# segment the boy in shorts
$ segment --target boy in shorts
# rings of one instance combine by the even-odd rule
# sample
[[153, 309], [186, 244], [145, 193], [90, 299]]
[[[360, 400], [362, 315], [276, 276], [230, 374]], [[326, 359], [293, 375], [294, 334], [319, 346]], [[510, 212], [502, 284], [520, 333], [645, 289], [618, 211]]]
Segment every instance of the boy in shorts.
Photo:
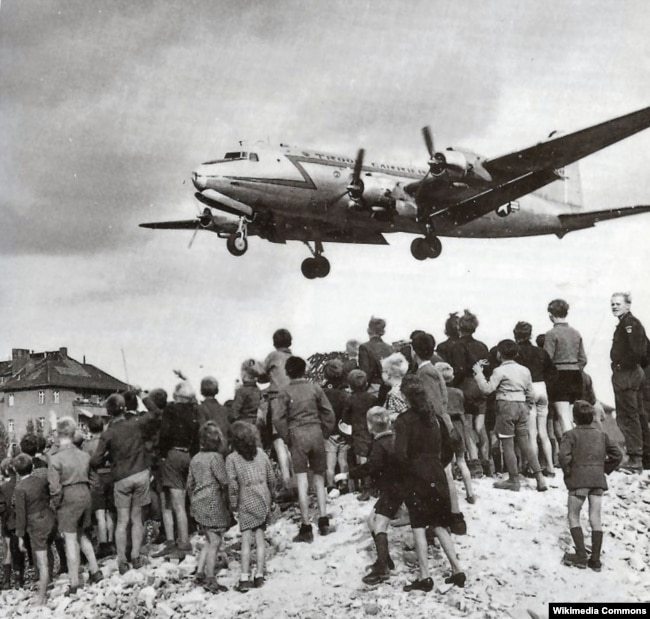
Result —
[[399, 463], [394, 454], [394, 436], [388, 411], [384, 407], [376, 406], [369, 409], [367, 413], [367, 426], [373, 437], [368, 460], [351, 471], [350, 476], [357, 478], [371, 476], [376, 487], [379, 491], [379, 496], [367, 521], [377, 549], [377, 558], [370, 571], [362, 580], [366, 584], [375, 585], [388, 579], [390, 570], [395, 567], [389, 553], [387, 533], [390, 521], [395, 518], [399, 509], [405, 498], [405, 494], [402, 487]]
[[[559, 452], [559, 459], [564, 475], [564, 480], [568, 490], [568, 518], [571, 535], [576, 549], [576, 553], [564, 553], [563, 564], [584, 569], [588, 566], [595, 571], [601, 571], [600, 555], [603, 535], [601, 521], [601, 508], [603, 491], [607, 489], [606, 475], [615, 470], [622, 460], [621, 450], [594, 422], [594, 407], [586, 401], [578, 400], [573, 405], [573, 420], [577, 427], [564, 434], [561, 440]], [[580, 512], [586, 498], [589, 502], [589, 518], [592, 531], [591, 537], [592, 543], [591, 557], [587, 557], [583, 533], [580, 523]]]
[[306, 363], [301, 357], [291, 356], [286, 360], [285, 371], [291, 382], [277, 396], [277, 406], [273, 407], [273, 423], [278, 433], [288, 444], [295, 473], [298, 491], [298, 498], [302, 523], [298, 534], [293, 540], [297, 542], [313, 542], [312, 526], [309, 521], [308, 470], [313, 472], [313, 484], [316, 492], [319, 512], [318, 528], [321, 535], [327, 535], [329, 531], [329, 521], [326, 510], [326, 501], [327, 497], [324, 478], [327, 467], [325, 443], [334, 427], [335, 415], [330, 403], [320, 386], [305, 379]]
[[496, 489], [519, 491], [520, 485], [518, 474], [517, 458], [515, 452], [515, 438], [519, 448], [532, 470], [537, 483], [537, 490], [541, 492], [546, 491], [547, 487], [537, 458], [530, 443], [528, 425], [529, 408], [534, 404], [534, 395], [530, 370], [514, 361], [518, 353], [518, 345], [512, 340], [502, 340], [497, 347], [497, 358], [501, 364], [494, 371], [489, 381], [484, 377], [483, 370], [484, 360], [479, 361], [472, 367], [480, 391], [486, 395], [496, 391], [496, 422], [494, 430], [502, 446], [509, 479], [493, 484]]

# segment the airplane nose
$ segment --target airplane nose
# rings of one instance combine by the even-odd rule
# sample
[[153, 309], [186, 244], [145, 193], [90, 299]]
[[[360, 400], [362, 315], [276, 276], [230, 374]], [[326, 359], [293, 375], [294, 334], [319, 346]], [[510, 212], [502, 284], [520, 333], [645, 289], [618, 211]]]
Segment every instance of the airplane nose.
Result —
[[204, 190], [206, 187], [206, 177], [202, 175], [196, 171], [192, 171], [192, 181], [195, 187], [200, 191]]

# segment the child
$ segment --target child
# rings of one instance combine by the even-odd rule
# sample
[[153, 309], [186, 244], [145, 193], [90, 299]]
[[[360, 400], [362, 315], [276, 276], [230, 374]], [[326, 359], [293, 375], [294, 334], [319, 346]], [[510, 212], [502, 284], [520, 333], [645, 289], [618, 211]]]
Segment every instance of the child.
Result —
[[226, 591], [228, 589], [217, 582], [215, 574], [215, 567], [222, 535], [231, 525], [231, 516], [228, 510], [226, 496], [228, 480], [225, 464], [221, 451], [224, 440], [216, 422], [210, 421], [202, 425], [199, 432], [200, 452], [193, 457], [190, 463], [187, 485], [187, 492], [190, 499], [190, 512], [208, 541], [203, 547], [199, 556], [197, 571], [197, 584], [201, 584], [208, 590], [214, 593]]
[[[200, 387], [200, 392], [203, 400], [199, 405], [199, 427], [203, 426], [206, 422], [211, 421], [217, 424], [220, 430], [223, 440], [221, 453], [224, 458], [229, 453], [227, 441], [229, 426], [228, 414], [225, 407], [215, 398], [219, 392], [219, 384], [217, 379], [212, 376], [206, 376], [201, 380]], [[161, 406], [160, 409], [163, 410], [165, 406]]]
[[[367, 460], [372, 438], [367, 425], [367, 411], [377, 403], [377, 397], [368, 391], [367, 375], [362, 369], [355, 369], [348, 374], [348, 383], [352, 391], [348, 407], [343, 415], [343, 422], [351, 426], [352, 430], [352, 446], [355, 462], [359, 465], [364, 464]], [[371, 492], [371, 481], [367, 478], [360, 481], [361, 487], [361, 492], [358, 498], [359, 502], [369, 500]]]
[[494, 488], [515, 491], [520, 491], [520, 483], [518, 477], [517, 461], [514, 445], [515, 439], [520, 450], [532, 469], [537, 483], [537, 490], [541, 492], [546, 491], [547, 487], [537, 458], [530, 444], [528, 426], [529, 409], [534, 403], [534, 395], [530, 371], [525, 367], [515, 362], [519, 346], [512, 340], [502, 340], [497, 347], [497, 358], [501, 364], [494, 371], [489, 381], [485, 379], [483, 372], [483, 361], [479, 361], [472, 367], [480, 391], [486, 395], [496, 391], [496, 418], [495, 431], [502, 446], [509, 479], [494, 484]]
[[[334, 411], [336, 424], [325, 444], [325, 448], [327, 460], [327, 468], [326, 477], [328, 494], [328, 498], [336, 498], [343, 492], [347, 492], [348, 452], [350, 447], [346, 437], [339, 429], [338, 425], [347, 406], [350, 398], [349, 394], [345, 389], [345, 378], [343, 372], [343, 362], [338, 359], [329, 359], [323, 369], [324, 378], [323, 389]], [[339, 467], [339, 479], [346, 480], [339, 482], [335, 487], [335, 476], [337, 462]]]
[[98, 566], [92, 544], [86, 533], [91, 524], [91, 497], [90, 493], [91, 477], [95, 484], [95, 474], [90, 468], [91, 456], [74, 445], [73, 440], [77, 432], [77, 422], [71, 417], [63, 417], [57, 421], [57, 433], [59, 441], [59, 449], [50, 456], [47, 477], [52, 507], [56, 509], [56, 514], [59, 531], [63, 534], [70, 581], [69, 594], [75, 594], [79, 586], [80, 550], [84, 554], [90, 570], [89, 583], [93, 584], [103, 580], [103, 575]]
[[0, 472], [3, 478], [3, 482], [0, 486], [0, 514], [4, 548], [3, 563], [3, 590], [11, 589], [12, 564], [16, 572], [16, 585], [21, 588], [24, 584], [25, 559], [24, 554], [19, 551], [19, 541], [16, 535], [16, 521], [14, 505], [14, 494], [17, 481], [11, 458], [5, 458], [0, 464]]
[[464, 396], [462, 390], [451, 386], [454, 379], [454, 370], [450, 364], [443, 362], [436, 362], [435, 367], [442, 375], [447, 387], [448, 401], [448, 413], [460, 439], [456, 444], [454, 456], [464, 484], [466, 492], [466, 498], [469, 504], [475, 503], [475, 498], [472, 487], [471, 474], [465, 459], [465, 443]]
[[242, 420], [256, 425], [257, 420], [257, 413], [261, 399], [261, 392], [257, 385], [257, 380], [264, 372], [261, 364], [253, 359], [247, 359], [242, 363], [241, 370], [241, 377], [242, 385], [236, 390], [231, 412], [231, 420], [235, 421]]
[[[94, 514], [97, 527], [97, 536], [98, 546], [97, 559], [108, 557], [113, 554], [114, 524], [112, 513], [114, 508], [112, 476], [109, 463], [105, 462], [103, 466], [96, 469], [97, 475], [97, 483], [90, 487], [91, 495], [91, 509]], [[88, 420], [88, 429], [91, 435], [82, 445], [81, 449], [91, 456], [95, 453], [101, 435], [104, 429], [104, 422], [102, 416], [95, 415]]]
[[[609, 437], [594, 424], [594, 407], [586, 401], [578, 400], [573, 405], [573, 417], [576, 427], [563, 435], [560, 445], [559, 458], [568, 492], [568, 517], [571, 535], [575, 545], [576, 553], [564, 553], [563, 565], [573, 566], [583, 569], [588, 566], [595, 571], [601, 571], [600, 555], [603, 535], [601, 521], [601, 507], [603, 491], [607, 489], [606, 475], [615, 470], [622, 460], [622, 453]], [[591, 555], [588, 560], [582, 529], [580, 525], [580, 514], [583, 503], [588, 496], [589, 503], [589, 518], [592, 531], [592, 546]]]
[[[258, 588], [264, 584], [265, 559], [265, 545], [264, 532], [272, 510], [274, 476], [270, 462], [263, 450], [258, 447], [258, 433], [256, 427], [246, 422], [239, 421], [232, 424], [230, 441], [234, 450], [226, 459], [230, 504], [232, 510], [236, 513], [242, 535], [241, 552], [241, 573], [239, 582], [236, 588], [239, 592], [245, 593], [253, 587]], [[250, 557], [253, 538], [256, 545], [256, 573], [251, 583], [250, 572]]]
[[407, 410], [408, 405], [400, 389], [401, 383], [409, 368], [408, 362], [404, 355], [400, 353], [394, 353], [381, 361], [382, 369], [382, 378], [385, 384], [390, 386], [386, 399], [386, 409], [388, 410], [392, 425], [399, 414]]
[[32, 475], [33, 465], [30, 457], [25, 454], [20, 454], [12, 460], [13, 467], [20, 478], [16, 485], [15, 496], [16, 535], [19, 540], [19, 551], [23, 553], [25, 549], [24, 540], [25, 533], [29, 534], [32, 549], [35, 555], [39, 574], [37, 604], [45, 605], [47, 586], [49, 579], [49, 569], [47, 557], [48, 540], [54, 528], [55, 518], [49, 504], [48, 481], [45, 475]]
[[368, 585], [375, 585], [388, 579], [390, 570], [395, 567], [389, 554], [387, 533], [390, 521], [395, 518], [400, 507], [405, 498], [405, 494], [402, 490], [402, 479], [398, 462], [394, 454], [393, 435], [389, 413], [384, 407], [376, 406], [367, 411], [367, 426], [373, 437], [367, 462], [351, 470], [350, 476], [357, 478], [371, 476], [379, 492], [379, 497], [367, 521], [368, 526], [375, 542], [377, 553], [377, 560], [371, 567], [371, 571], [361, 579]]
[[299, 504], [301, 516], [301, 526], [298, 534], [293, 540], [297, 542], [313, 542], [312, 526], [309, 521], [308, 470], [313, 472], [313, 484], [316, 492], [319, 511], [318, 527], [320, 535], [327, 535], [329, 531], [329, 520], [326, 510], [326, 494], [324, 475], [327, 469], [325, 442], [334, 427], [335, 414], [321, 387], [308, 381], [305, 377], [306, 363], [302, 358], [293, 356], [286, 359], [285, 370], [291, 382], [277, 395], [277, 405], [273, 407], [273, 420], [275, 428], [289, 446], [297, 483]]

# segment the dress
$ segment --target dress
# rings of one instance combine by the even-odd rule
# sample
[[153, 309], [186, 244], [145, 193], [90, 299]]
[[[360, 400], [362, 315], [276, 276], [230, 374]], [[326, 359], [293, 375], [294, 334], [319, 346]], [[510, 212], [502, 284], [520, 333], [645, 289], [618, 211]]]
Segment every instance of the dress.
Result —
[[199, 525], [209, 529], [227, 529], [231, 524], [231, 517], [227, 505], [227, 491], [228, 479], [224, 459], [220, 453], [209, 451], [200, 451], [190, 462], [187, 484], [187, 491], [190, 498], [190, 513]]
[[270, 514], [272, 499], [272, 488], [275, 480], [269, 459], [262, 450], [258, 448], [255, 458], [251, 461], [245, 459], [242, 455], [235, 451], [226, 458], [226, 467], [228, 478], [230, 504], [233, 511], [238, 511], [238, 519], [241, 531], [255, 529], [266, 525]]

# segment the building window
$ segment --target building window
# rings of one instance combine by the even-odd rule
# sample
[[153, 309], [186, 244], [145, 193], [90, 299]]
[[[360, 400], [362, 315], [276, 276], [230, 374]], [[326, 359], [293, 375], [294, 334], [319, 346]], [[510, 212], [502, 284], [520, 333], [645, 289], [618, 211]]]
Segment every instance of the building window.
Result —
[[56, 404], [60, 404], [60, 393], [57, 389], [56, 391], [53, 391], [53, 403]]
[[0, 376], [0, 385], [4, 384], [5, 380], [5, 377], [4, 376]]
[[14, 419], [9, 419], [7, 424], [8, 432], [12, 433], [15, 432], [15, 423]]
[[11, 394], [8, 394], [8, 406], [13, 407], [15, 402], [15, 398], [13, 393], [9, 393]]
[[45, 429], [45, 417], [39, 417], [38, 420], [38, 430], [40, 431], [44, 431]]
[[38, 396], [39, 404], [41, 404], [41, 405], [45, 403], [45, 392], [44, 390], [40, 390]]

